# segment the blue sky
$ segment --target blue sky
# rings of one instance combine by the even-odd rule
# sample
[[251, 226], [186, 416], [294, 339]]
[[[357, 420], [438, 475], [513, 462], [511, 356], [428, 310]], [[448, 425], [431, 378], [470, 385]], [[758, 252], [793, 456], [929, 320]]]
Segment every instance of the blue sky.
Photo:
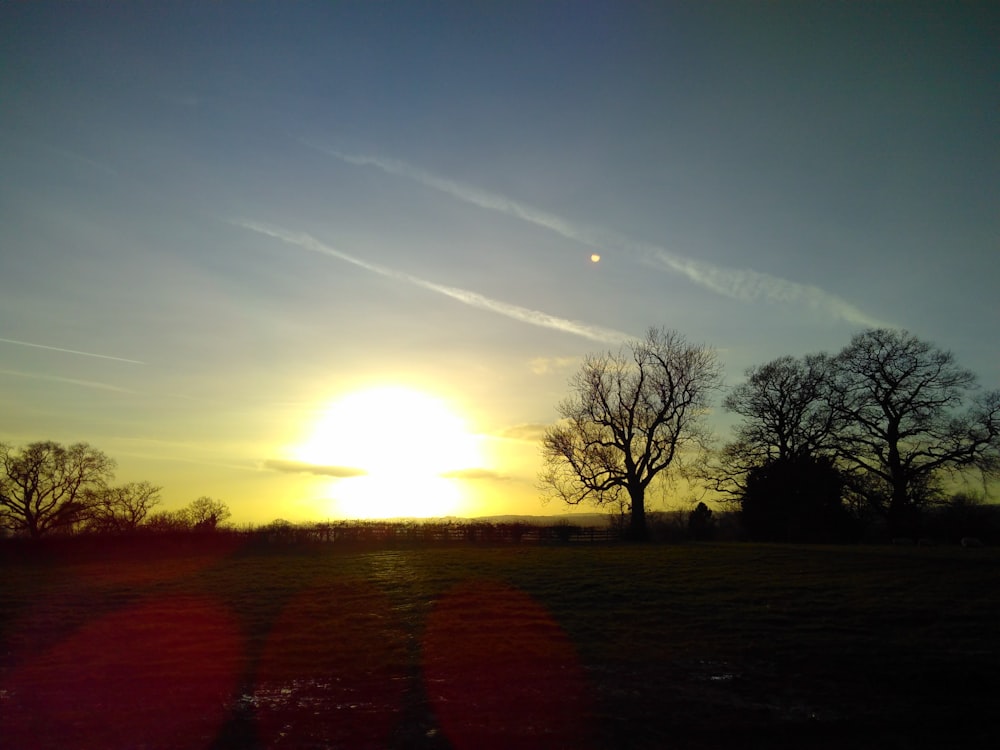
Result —
[[[297, 470], [333, 403], [372, 387], [405, 387], [432, 397], [460, 419], [479, 452], [452, 471], [453, 512], [555, 512], [537, 501], [538, 432], [550, 422], [580, 357], [661, 324], [718, 349], [731, 385], [747, 367], [786, 354], [837, 350], [865, 326], [897, 325], [950, 350], [989, 387], [1000, 387], [998, 272], [1000, 141], [1000, 11], [991, 3], [385, 3], [257, 3], [3, 4], [0, 23], [0, 441], [87, 440], [119, 460], [119, 478], [161, 483], [168, 508], [206, 493], [228, 501], [238, 521], [337, 516], [352, 468], [332, 454], [323, 463], [346, 468], [343, 477]], [[389, 455], [437, 438], [414, 422], [427, 413], [382, 414], [369, 408], [386, 426], [368, 437]], [[390, 503], [368, 493], [372, 514], [424, 512], [422, 499]]]

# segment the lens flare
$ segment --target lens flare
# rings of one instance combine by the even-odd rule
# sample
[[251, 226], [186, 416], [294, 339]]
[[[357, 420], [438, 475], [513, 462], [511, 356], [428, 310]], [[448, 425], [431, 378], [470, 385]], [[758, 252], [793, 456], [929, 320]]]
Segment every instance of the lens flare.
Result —
[[514, 747], [541, 750], [554, 747], [592, 748], [596, 731], [589, 718], [596, 715], [586, 676], [570, 639], [543, 606], [526, 593], [502, 583], [476, 581], [457, 585], [439, 598], [428, 618], [422, 646], [423, 673], [430, 702], [445, 735], [455, 750]]

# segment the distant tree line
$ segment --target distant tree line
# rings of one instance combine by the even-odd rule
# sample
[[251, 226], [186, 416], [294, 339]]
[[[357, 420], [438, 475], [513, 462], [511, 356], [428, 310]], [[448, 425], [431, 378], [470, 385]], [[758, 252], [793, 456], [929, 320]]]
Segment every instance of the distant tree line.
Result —
[[[984, 489], [1000, 475], [1000, 390], [982, 391], [974, 374], [956, 364], [953, 355], [898, 329], [871, 329], [858, 334], [837, 355], [786, 356], [746, 370], [746, 380], [724, 396], [723, 407], [741, 418], [732, 441], [710, 449], [704, 425], [711, 392], [719, 388], [719, 369], [713, 350], [689, 344], [676, 332], [652, 328], [643, 340], [627, 343], [620, 351], [588, 356], [570, 383], [572, 395], [557, 407], [562, 418], [544, 437], [542, 487], [570, 505], [584, 502], [619, 510], [633, 538], [649, 537], [644, 493], [655, 479], [687, 464], [687, 473], [737, 508], [743, 532], [747, 538], [774, 541], [847, 541], [879, 527], [892, 537], [918, 538], [932, 518], [938, 529], [968, 527], [971, 519], [991, 517], [975, 493], [953, 491], [976, 478]], [[700, 539], [712, 534], [711, 510], [702, 504], [689, 517], [689, 532]]]
[[142, 529], [207, 531], [214, 530], [230, 518], [231, 512], [224, 502], [208, 497], [200, 497], [178, 511], [157, 511], [161, 488], [145, 481], [113, 484], [115, 461], [102, 452], [86, 443], [76, 443], [67, 447], [52, 441], [40, 441], [18, 448], [0, 442], [0, 528], [16, 535], [37, 538], [56, 534], [85, 533], [124, 534]]

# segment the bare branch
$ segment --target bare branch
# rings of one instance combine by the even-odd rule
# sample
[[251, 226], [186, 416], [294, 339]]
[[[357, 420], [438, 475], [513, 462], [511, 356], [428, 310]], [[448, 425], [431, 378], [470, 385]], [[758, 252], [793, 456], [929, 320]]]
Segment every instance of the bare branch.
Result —
[[587, 357], [580, 371], [569, 381], [573, 394], [557, 406], [562, 421], [548, 431], [543, 440], [544, 470], [540, 477], [544, 491], [569, 504], [590, 503], [599, 506], [622, 503], [627, 496], [636, 535], [645, 535], [645, 492], [651, 481], [674, 465], [682, 448], [700, 443], [704, 434], [699, 428], [719, 381], [719, 367], [714, 350], [689, 344], [677, 332], [652, 328], [643, 340], [628, 342], [621, 350]]

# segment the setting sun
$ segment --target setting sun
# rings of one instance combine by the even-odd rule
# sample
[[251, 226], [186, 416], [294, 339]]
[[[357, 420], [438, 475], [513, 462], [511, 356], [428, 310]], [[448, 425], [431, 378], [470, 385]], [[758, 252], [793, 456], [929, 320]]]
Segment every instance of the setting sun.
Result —
[[337, 506], [329, 510], [348, 518], [434, 517], [454, 513], [462, 503], [463, 495], [459, 480], [442, 476], [450, 472], [479, 467], [481, 459], [477, 438], [468, 432], [462, 419], [443, 401], [429, 394], [406, 387], [385, 386], [354, 392], [334, 402], [320, 414], [308, 438], [296, 451], [297, 460], [320, 467], [338, 467], [363, 473], [330, 482], [330, 496]]

